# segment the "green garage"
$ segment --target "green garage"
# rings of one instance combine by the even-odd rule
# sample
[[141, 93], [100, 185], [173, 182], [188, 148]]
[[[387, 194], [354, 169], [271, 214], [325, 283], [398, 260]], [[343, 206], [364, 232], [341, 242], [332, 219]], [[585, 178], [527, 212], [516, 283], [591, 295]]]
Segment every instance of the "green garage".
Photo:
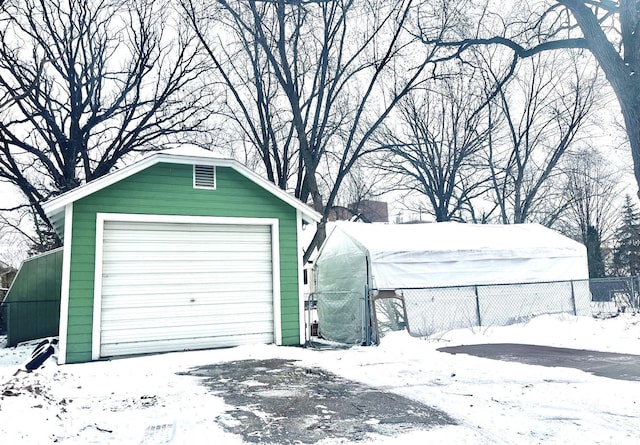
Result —
[[304, 326], [301, 270], [303, 247], [299, 241], [302, 229], [313, 230], [320, 217], [318, 213], [234, 160], [217, 157], [207, 150], [191, 147], [156, 152], [133, 164], [57, 197], [43, 206], [63, 240], [60, 310], [60, 363], [73, 363], [125, 355], [233, 346], [252, 343], [274, 343], [280, 345], [297, 345], [304, 342]]

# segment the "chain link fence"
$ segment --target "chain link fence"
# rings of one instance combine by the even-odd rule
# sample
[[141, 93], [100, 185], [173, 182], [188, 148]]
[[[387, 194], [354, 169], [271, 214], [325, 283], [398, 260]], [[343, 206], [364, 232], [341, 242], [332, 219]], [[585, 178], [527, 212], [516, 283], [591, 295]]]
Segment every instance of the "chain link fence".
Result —
[[495, 285], [484, 285], [438, 288], [409, 288], [392, 291], [373, 291], [372, 297], [375, 325], [381, 336], [386, 332], [406, 328], [412, 336], [427, 337], [439, 332], [477, 326], [502, 326], [524, 322], [538, 315], [563, 313], [587, 316], [610, 316], [619, 312], [640, 311], [640, 280], [636, 277], [624, 278], [611, 278], [591, 280]]
[[306, 303], [307, 344], [317, 340], [343, 345], [365, 345], [374, 343], [387, 332], [406, 329], [412, 336], [425, 337], [449, 330], [479, 326], [502, 326], [524, 322], [539, 315], [564, 313], [583, 316], [608, 317], [627, 312], [640, 312], [640, 277], [617, 277], [597, 279], [555, 282], [427, 288], [407, 288], [391, 290], [378, 290], [319, 292], [309, 294]]
[[[437, 332], [475, 326], [502, 326], [525, 321], [542, 314], [564, 313], [584, 315], [590, 315], [588, 282], [584, 281], [535, 283], [499, 285], [484, 285], [438, 288], [398, 289], [394, 292], [397, 300], [404, 303], [405, 320], [404, 324], [412, 336], [423, 337], [430, 336]], [[379, 295], [374, 298], [375, 303], [376, 319], [384, 321], [379, 326], [383, 333], [387, 328], [386, 323], [389, 303]]]
[[589, 282], [589, 286], [592, 297], [592, 307], [593, 315], [597, 317], [605, 317], [612, 316], [619, 313], [632, 312], [640, 312], [640, 276], [633, 277], [622, 277], [591, 279]]

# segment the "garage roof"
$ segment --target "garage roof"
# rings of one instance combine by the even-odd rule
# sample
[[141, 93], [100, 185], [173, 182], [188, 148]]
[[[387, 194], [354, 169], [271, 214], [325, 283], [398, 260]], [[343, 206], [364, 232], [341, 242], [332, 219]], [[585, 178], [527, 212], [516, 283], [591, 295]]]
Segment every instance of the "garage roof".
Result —
[[288, 204], [300, 211], [304, 220], [308, 222], [317, 222], [321, 221], [321, 215], [309, 206], [289, 194], [272, 183], [266, 180], [234, 159], [221, 157], [206, 149], [199, 147], [186, 145], [153, 153], [130, 165], [60, 195], [44, 203], [42, 208], [50, 218], [54, 215], [62, 213], [66, 205], [74, 202], [161, 162], [165, 163], [211, 165], [231, 168]]

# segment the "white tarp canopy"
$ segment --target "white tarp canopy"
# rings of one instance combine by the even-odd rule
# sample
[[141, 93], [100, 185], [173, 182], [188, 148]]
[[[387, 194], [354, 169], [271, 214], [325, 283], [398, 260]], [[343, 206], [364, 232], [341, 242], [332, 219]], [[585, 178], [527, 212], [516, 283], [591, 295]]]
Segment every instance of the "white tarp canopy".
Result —
[[450, 222], [403, 225], [366, 224], [345, 222], [336, 224], [318, 258], [319, 262], [329, 261], [331, 256], [344, 254], [343, 249], [359, 248], [370, 263], [371, 281], [370, 286], [380, 289], [391, 289], [413, 287], [429, 287], [540, 282], [588, 279], [586, 246], [538, 224], [496, 225], [481, 225]]
[[[402, 291], [408, 320], [413, 326], [412, 335], [426, 335], [441, 330], [469, 326], [469, 319], [481, 325], [506, 324], [542, 313], [572, 312], [578, 315], [590, 315], [587, 256], [585, 246], [539, 224], [497, 225], [480, 225], [449, 222], [406, 225], [369, 224], [341, 222], [334, 225], [318, 254], [314, 268], [320, 332], [324, 338], [345, 343], [357, 344], [370, 338], [367, 289]], [[532, 285], [518, 283], [546, 283]]]

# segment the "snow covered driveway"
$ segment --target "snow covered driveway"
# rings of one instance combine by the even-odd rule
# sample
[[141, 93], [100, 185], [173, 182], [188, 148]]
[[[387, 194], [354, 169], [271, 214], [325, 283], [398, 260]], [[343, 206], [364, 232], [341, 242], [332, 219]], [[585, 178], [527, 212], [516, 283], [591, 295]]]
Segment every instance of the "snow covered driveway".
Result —
[[[493, 444], [637, 444], [640, 434], [640, 382], [599, 377], [576, 369], [540, 366], [494, 360], [462, 354], [453, 355], [436, 351], [440, 347], [490, 343], [516, 343], [635, 354], [640, 354], [640, 316], [625, 315], [609, 320], [564, 316], [540, 316], [524, 324], [497, 328], [486, 327], [453, 331], [428, 339], [411, 338], [403, 332], [387, 335], [379, 347], [366, 347], [329, 351], [259, 345], [228, 349], [166, 354], [73, 365], [58, 366], [52, 361], [31, 374], [12, 375], [34, 347], [0, 348], [0, 442], [13, 445], [66, 444], [115, 444], [120, 445], [167, 442], [182, 445], [205, 444], [239, 445], [251, 442], [227, 428], [246, 419], [234, 419], [230, 412], [244, 410], [246, 416], [267, 425], [278, 421], [252, 404], [226, 399], [206, 385], [207, 379], [221, 376], [187, 375], [191, 370], [230, 365], [246, 360], [265, 361], [282, 360], [284, 372], [313, 370], [312, 380], [322, 381], [320, 376], [330, 373], [342, 379], [356, 381], [385, 393], [407, 397], [411, 402], [434, 407], [450, 416], [456, 423], [393, 433], [389, 436], [363, 426], [361, 442], [346, 433], [342, 438], [322, 433], [323, 428], [314, 428], [321, 445], [353, 444], [400, 445], [419, 443]], [[281, 388], [252, 385], [264, 397], [302, 391], [295, 383]], [[318, 427], [322, 425], [323, 406], [330, 406], [319, 401], [313, 405]], [[386, 425], [375, 416], [367, 416], [368, 425]], [[253, 370], [256, 376], [244, 380], [259, 382], [260, 373], [266, 373], [269, 367], [265, 370]]]

